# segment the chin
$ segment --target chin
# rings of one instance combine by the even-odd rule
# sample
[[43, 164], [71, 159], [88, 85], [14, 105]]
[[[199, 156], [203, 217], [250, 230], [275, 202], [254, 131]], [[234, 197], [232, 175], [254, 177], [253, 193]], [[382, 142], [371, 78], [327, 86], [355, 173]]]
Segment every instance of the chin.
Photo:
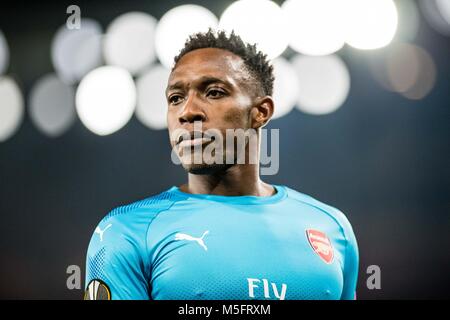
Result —
[[207, 164], [204, 163], [200, 164], [183, 164], [183, 168], [189, 173], [199, 175], [205, 175], [214, 174], [223, 171], [227, 170], [231, 165], [223, 164]]

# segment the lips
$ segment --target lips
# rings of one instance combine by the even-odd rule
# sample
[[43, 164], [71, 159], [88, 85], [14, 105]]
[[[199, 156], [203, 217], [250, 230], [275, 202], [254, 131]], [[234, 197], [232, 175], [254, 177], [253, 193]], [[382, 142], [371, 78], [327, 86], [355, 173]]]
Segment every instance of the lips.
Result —
[[209, 135], [206, 133], [199, 131], [190, 131], [192, 132], [181, 134], [180, 134], [176, 140], [177, 142], [176, 144], [180, 147], [184, 148], [185, 147], [193, 147], [197, 145], [202, 145], [206, 143], [210, 142], [214, 140], [214, 137]]

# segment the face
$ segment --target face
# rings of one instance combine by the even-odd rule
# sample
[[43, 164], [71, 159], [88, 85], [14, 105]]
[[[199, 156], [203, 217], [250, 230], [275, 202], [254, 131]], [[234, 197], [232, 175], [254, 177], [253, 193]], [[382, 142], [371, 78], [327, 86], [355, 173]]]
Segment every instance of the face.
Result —
[[[166, 95], [168, 106], [167, 119], [171, 145], [186, 170], [191, 173], [207, 174], [231, 165], [227, 159], [227, 129], [241, 129], [246, 130], [261, 126], [257, 121], [265, 121], [258, 116], [257, 108], [253, 110], [259, 98], [250, 75], [245, 67], [244, 62], [239, 56], [225, 50], [213, 48], [204, 48], [189, 52], [180, 59], [169, 77]], [[213, 161], [219, 158], [223, 161]]]

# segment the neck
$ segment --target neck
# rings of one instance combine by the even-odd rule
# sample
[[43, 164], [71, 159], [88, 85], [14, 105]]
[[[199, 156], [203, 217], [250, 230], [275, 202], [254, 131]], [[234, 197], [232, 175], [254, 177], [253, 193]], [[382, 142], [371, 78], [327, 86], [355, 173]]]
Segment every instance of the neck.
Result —
[[272, 196], [275, 192], [274, 188], [270, 185], [262, 181], [259, 176], [259, 164], [237, 164], [216, 173], [200, 175], [201, 174], [188, 174], [188, 183], [179, 187], [184, 192], [196, 194], [208, 194], [230, 196], [240, 196], [244, 195], [263, 196]]

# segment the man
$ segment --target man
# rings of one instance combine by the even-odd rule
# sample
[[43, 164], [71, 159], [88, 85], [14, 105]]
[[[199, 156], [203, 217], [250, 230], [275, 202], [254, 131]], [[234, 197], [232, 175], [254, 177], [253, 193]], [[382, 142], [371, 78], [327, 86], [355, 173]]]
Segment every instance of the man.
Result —
[[[168, 104], [168, 129], [173, 150], [188, 173], [188, 182], [178, 187], [174, 186], [162, 193], [112, 211], [100, 222], [92, 237], [88, 250], [85, 299], [94, 299], [354, 299], [358, 268], [358, 249], [351, 225], [340, 211], [285, 186], [265, 183], [259, 178], [259, 160], [259, 142], [262, 128], [270, 119], [274, 110], [274, 103], [271, 97], [273, 88], [273, 69], [266, 57], [253, 46], [246, 44], [237, 36], [211, 30], [190, 37], [177, 57], [169, 78], [166, 93]], [[244, 161], [238, 161], [242, 154], [233, 142], [244, 141]], [[237, 135], [231, 137], [227, 136], [229, 130], [237, 132], [254, 132], [241, 138]]]

